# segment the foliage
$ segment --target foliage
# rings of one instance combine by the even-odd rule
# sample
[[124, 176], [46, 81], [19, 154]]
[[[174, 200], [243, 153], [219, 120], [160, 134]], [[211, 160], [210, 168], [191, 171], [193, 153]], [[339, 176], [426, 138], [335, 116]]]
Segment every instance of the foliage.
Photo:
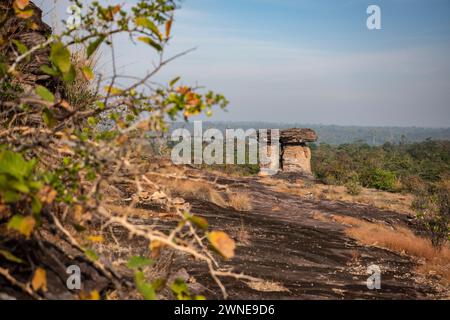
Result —
[[418, 212], [418, 215], [427, 231], [434, 246], [441, 247], [446, 241], [450, 241], [450, 180], [447, 180], [431, 185], [428, 190], [417, 195], [413, 204], [413, 208]]
[[420, 143], [406, 144], [392, 144], [388, 143], [381, 146], [371, 146], [359, 143], [338, 146], [320, 145], [313, 148], [313, 155], [312, 164], [314, 173], [319, 180], [328, 184], [346, 185], [349, 194], [358, 194], [358, 185], [388, 191], [399, 191], [413, 193], [415, 197], [413, 206], [433, 245], [440, 246], [448, 239], [450, 220], [449, 206], [450, 192], [449, 182], [450, 164], [450, 141], [436, 141], [428, 140]]
[[[6, 51], [9, 56], [1, 58], [0, 148], [0, 228], [4, 225], [33, 241], [38, 228], [50, 229], [66, 239], [119, 288], [113, 279], [117, 273], [102, 264], [101, 255], [92, 248], [84, 246], [85, 241], [95, 244], [104, 240], [103, 236], [82, 237], [76, 233], [86, 229], [82, 224], [84, 220], [119, 225], [129, 232], [130, 237], [139, 237], [145, 240], [155, 256], [163, 246], [184, 252], [204, 262], [226, 298], [226, 291], [219, 278], [218, 263], [202, 241], [208, 237], [214, 249], [227, 258], [234, 256], [234, 241], [221, 231], [208, 232], [208, 221], [191, 213], [189, 204], [182, 206], [162, 192], [157, 184], [147, 178], [141, 162], [140, 143], [149, 131], [158, 133], [167, 129], [166, 119], [185, 119], [201, 113], [211, 114], [213, 107], [225, 108], [228, 102], [223, 95], [184, 84], [177, 75], [169, 83], [155, 85], [153, 78], [164, 66], [189, 51], [167, 58], [164, 53], [171, 36], [172, 25], [178, 4], [173, 0], [140, 0], [127, 4], [127, 9], [121, 4], [106, 6], [97, 1], [70, 0], [82, 9], [81, 24], [78, 29], [70, 28], [28, 48], [13, 35], [2, 40], [11, 51]], [[179, 222], [175, 230], [155, 230], [153, 226], [135, 225], [124, 216], [110, 212], [104, 205], [105, 188], [115, 184], [132, 184], [136, 190], [135, 199], [143, 188], [153, 188], [160, 204], [177, 215]], [[118, 35], [129, 37], [131, 44], [138, 40], [148, 45], [149, 54], [156, 58], [151, 71], [139, 79], [117, 73], [114, 47]], [[163, 282], [157, 278], [148, 282], [142, 270], [153, 261], [142, 257], [130, 258], [128, 266], [133, 269], [136, 288], [147, 299], [154, 299]], [[16, 16], [31, 33], [37, 27], [32, 22], [35, 6], [29, 1], [10, 0], [5, 17]], [[26, 85], [32, 90], [21, 90], [22, 76], [28, 72], [24, 65], [29, 61], [40, 62], [33, 54], [40, 50], [48, 53], [48, 62], [38, 67], [47, 80]], [[109, 77], [96, 73], [93, 60], [99, 47], [107, 49], [111, 55], [113, 73]], [[34, 275], [32, 286], [24, 283], [20, 288], [32, 288], [36, 293], [27, 289], [26, 293], [37, 299], [47, 288], [45, 269], [30, 267]], [[14, 246], [0, 251], [8, 261], [22, 264], [25, 260]], [[171, 289], [179, 297], [191, 297], [178, 281]], [[61, 219], [67, 216], [72, 225], [70, 229]], [[120, 86], [122, 78], [135, 79]], [[95, 289], [89, 297], [100, 298], [99, 294]], [[245, 279], [245, 275], [240, 275], [238, 279]], [[133, 202], [130, 208], [138, 204]]]
[[327, 184], [344, 185], [355, 180], [364, 187], [374, 188], [389, 191], [397, 191], [416, 192], [426, 187], [430, 182], [441, 181], [443, 174], [450, 172], [450, 141], [436, 141], [428, 140], [420, 143], [406, 144], [393, 144], [387, 143], [382, 146], [371, 146], [361, 143], [347, 144], [336, 146], [321, 144], [312, 148], [312, 167], [316, 177], [321, 181]]
[[347, 191], [348, 194], [353, 195], [355, 196], [360, 194], [362, 191], [362, 187], [359, 183], [358, 181], [352, 180], [348, 182], [345, 184]]
[[395, 191], [396, 177], [394, 173], [389, 171], [378, 168], [369, 168], [362, 173], [361, 180], [363, 185], [369, 187], [381, 190], [388, 191]]

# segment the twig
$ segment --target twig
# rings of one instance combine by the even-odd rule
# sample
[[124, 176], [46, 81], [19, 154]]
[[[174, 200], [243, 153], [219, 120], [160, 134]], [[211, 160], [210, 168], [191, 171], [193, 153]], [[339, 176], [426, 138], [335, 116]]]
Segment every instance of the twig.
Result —
[[38, 300], [42, 300], [42, 298], [34, 292], [32, 290], [29, 286], [29, 285], [23, 283], [14, 278], [9, 272], [10, 271], [1, 267], [0, 268], [0, 275], [1, 275], [9, 281], [12, 285], [17, 287], [29, 295], [33, 298]]

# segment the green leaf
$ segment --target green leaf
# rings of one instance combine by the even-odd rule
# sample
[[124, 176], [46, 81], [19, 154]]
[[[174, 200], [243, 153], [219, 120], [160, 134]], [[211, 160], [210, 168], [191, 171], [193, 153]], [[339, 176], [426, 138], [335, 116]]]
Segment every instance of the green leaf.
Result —
[[21, 264], [25, 262], [21, 259], [17, 257], [8, 251], [0, 249], [0, 255], [2, 256], [9, 261], [12, 262]]
[[51, 67], [47, 65], [42, 65], [40, 68], [41, 71], [51, 76], [58, 76], [58, 74], [57, 70], [56, 70]]
[[162, 40], [162, 36], [161, 33], [158, 28], [152, 21], [145, 17], [137, 17], [135, 20], [135, 24], [138, 26], [144, 27], [144, 28], [148, 29], [158, 37], [160, 41]]
[[189, 288], [188, 287], [184, 280], [180, 278], [177, 278], [173, 283], [170, 288], [171, 288], [172, 292], [176, 295], [178, 300], [190, 300]]
[[8, 182], [9, 186], [17, 191], [21, 192], [26, 194], [30, 192], [30, 190], [29, 188], [24, 182], [17, 180], [10, 179]]
[[63, 74], [63, 80], [68, 83], [70, 84], [71, 83], [75, 80], [76, 76], [76, 71], [73, 65], [71, 65], [68, 72], [67, 72]]
[[200, 228], [204, 230], [208, 229], [209, 225], [207, 220], [204, 218], [196, 216], [191, 216], [188, 220], [192, 222], [195, 225]]
[[69, 50], [60, 42], [57, 42], [52, 45], [51, 50], [50, 59], [58, 68], [62, 73], [66, 73], [70, 71], [71, 65], [71, 55]]
[[155, 42], [155, 41], [148, 37], [138, 37], [138, 40], [143, 42], [151, 46], [156, 49], [156, 50], [161, 51], [162, 49], [161, 45]]
[[130, 258], [127, 264], [128, 268], [133, 269], [139, 269], [152, 264], [153, 262], [152, 260], [144, 257], [138, 256], [134, 256]]
[[45, 124], [50, 128], [53, 128], [56, 124], [56, 119], [55, 119], [52, 111], [47, 108], [46, 107], [43, 111], [42, 116], [43, 119]]
[[169, 86], [172, 87], [180, 80], [180, 77], [179, 76], [175, 78], [171, 81], [170, 80]]
[[150, 284], [146, 282], [144, 273], [141, 271], [137, 271], [135, 274], [135, 282], [137, 290], [141, 293], [145, 300], [156, 300], [156, 293], [154, 287]]
[[12, 41], [15, 45], [20, 54], [25, 54], [29, 50], [26, 45], [21, 42], [17, 40], [12, 40]]
[[87, 58], [91, 57], [91, 56], [97, 49], [100, 45], [105, 39], [105, 36], [101, 36], [94, 41], [89, 44], [86, 51], [87, 55]]
[[92, 261], [94, 262], [98, 260], [99, 258], [96, 252], [90, 249], [86, 249], [84, 252], [87, 258]]
[[39, 214], [41, 212], [42, 208], [42, 204], [40, 200], [36, 197], [34, 196], [32, 197], [31, 206], [33, 214]]
[[19, 229], [21, 224], [23, 220], [23, 216], [19, 215], [14, 215], [9, 221], [7, 225], [7, 226], [9, 229], [13, 229], [17, 230]]
[[42, 86], [38, 85], [35, 90], [36, 94], [40, 96], [43, 100], [54, 103], [55, 99], [54, 95], [46, 88]]
[[3, 193], [2, 198], [3, 202], [8, 203], [15, 203], [21, 200], [22, 200], [23, 196], [22, 194], [12, 191], [8, 190]]
[[8, 70], [8, 68], [6, 64], [4, 63], [0, 63], [0, 76], [2, 76], [6, 74]]
[[20, 180], [21, 179], [30, 175], [37, 161], [33, 160], [29, 161], [25, 161], [22, 155], [18, 153], [16, 153], [9, 151], [0, 152], [0, 174], [6, 174], [14, 177]]

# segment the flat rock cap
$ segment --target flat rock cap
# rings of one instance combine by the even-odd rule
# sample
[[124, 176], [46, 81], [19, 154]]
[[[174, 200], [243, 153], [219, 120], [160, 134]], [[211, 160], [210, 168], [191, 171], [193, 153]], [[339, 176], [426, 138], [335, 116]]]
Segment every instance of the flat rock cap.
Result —
[[[291, 128], [287, 129], [279, 130], [279, 140], [282, 145], [300, 145], [304, 144], [308, 142], [312, 142], [317, 141], [317, 137], [316, 133], [312, 129], [306, 128]], [[258, 141], [264, 141], [268, 144], [272, 143], [272, 129], [267, 129], [267, 135], [262, 134], [260, 130], [257, 131], [258, 135]]]
[[280, 133], [280, 142], [283, 144], [292, 144], [290, 145], [302, 144], [308, 142], [313, 142], [317, 140], [317, 136], [316, 132], [311, 129], [307, 128], [291, 128], [289, 129], [281, 130]]

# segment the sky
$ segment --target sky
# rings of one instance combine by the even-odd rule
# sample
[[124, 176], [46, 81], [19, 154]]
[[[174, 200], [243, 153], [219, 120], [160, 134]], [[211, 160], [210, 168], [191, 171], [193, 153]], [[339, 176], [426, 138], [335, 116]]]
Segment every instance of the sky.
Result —
[[[168, 49], [167, 56], [195, 47], [195, 51], [175, 61], [162, 71], [155, 80], [164, 83], [180, 75], [184, 84], [202, 86], [224, 94], [230, 102], [227, 112], [217, 110], [211, 119], [219, 121], [261, 121], [314, 124], [381, 126], [450, 127], [450, 0], [187, 0], [183, 0], [175, 16], [172, 41]], [[120, 70], [128, 75], [139, 76], [150, 70], [154, 60], [150, 48], [132, 44], [122, 37], [116, 47]], [[53, 9], [55, 0], [38, 0], [47, 12], [46, 19], [52, 23], [67, 17], [64, 11], [67, 5], [65, 0], [57, 1], [57, 10]], [[373, 4], [381, 8], [381, 30], [369, 30], [366, 25], [368, 6]], [[106, 73], [111, 61], [106, 54], [102, 56], [101, 66]], [[129, 3], [134, 1], [107, 0], [111, 3]]]

